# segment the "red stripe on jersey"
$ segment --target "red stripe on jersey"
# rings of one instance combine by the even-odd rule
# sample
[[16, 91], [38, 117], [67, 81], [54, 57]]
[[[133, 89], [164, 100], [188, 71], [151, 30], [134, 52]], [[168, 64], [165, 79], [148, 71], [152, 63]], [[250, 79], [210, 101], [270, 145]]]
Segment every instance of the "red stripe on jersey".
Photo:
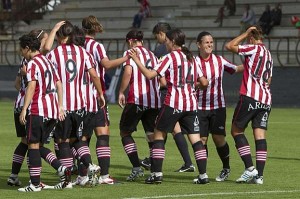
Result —
[[[171, 58], [173, 61], [173, 68], [177, 70], [174, 70], [174, 77], [173, 75], [174, 81], [174, 86], [178, 88], [181, 86], [180, 83], [179, 77], [178, 64], [174, 53], [171, 53]], [[176, 109], [178, 109], [179, 97], [179, 92], [175, 92], [175, 96], [174, 103], [173, 107]], [[171, 97], [171, 95], [168, 96]]]
[[[158, 59], [154, 56], [155, 55], [150, 53], [151, 64], [152, 68], [154, 67], [156, 63], [155, 64], [154, 60]], [[155, 106], [156, 107], [160, 106], [158, 104], [159, 97], [157, 92], [154, 92]], [[155, 88], [157, 86], [157, 82], [153, 81], [150, 83], [152, 83], [152, 87]]]
[[[223, 73], [222, 75], [223, 71], [222, 62], [220, 56], [215, 56], [217, 57], [218, 65], [218, 73], [219, 77], [222, 77]], [[218, 78], [217, 81], [217, 92], [219, 93], [223, 92], [221, 91], [222, 85], [222, 78]], [[222, 99], [218, 97], [217, 102], [218, 100], [218, 107], [222, 107]], [[213, 106], [212, 107], [213, 109]]]
[[[209, 66], [211, 66], [210, 69], [211, 74], [210, 93], [215, 93], [215, 87], [216, 81], [215, 83], [216, 79], [214, 78], [216, 75], [216, 73], [214, 65], [212, 58], [212, 56], [210, 56], [209, 62]], [[211, 94], [210, 97], [210, 108], [214, 106], [214, 95]]]
[[[48, 63], [44, 63], [46, 62], [44, 60], [40, 60], [43, 62], [43, 65], [41, 64], [40, 62], [36, 62], [37, 65], [40, 69], [41, 77], [45, 79], [46, 80], [45, 70], [46, 72], [48, 69], [47, 67], [43, 67], [43, 66], [47, 66]], [[44, 109], [43, 111], [45, 116], [48, 115], [47, 103], [45, 98], [43, 98], [45, 97], [41, 98], [42, 102], [43, 109]], [[43, 94], [44, 95], [46, 95], [47, 89], [46, 84], [47, 82], [46, 81], [41, 85], [37, 85], [40, 87]], [[52, 104], [51, 105], [52, 110], [54, 110]], [[50, 85], [51, 82], [49, 82]], [[51, 80], [50, 80], [49, 81], [53, 81]], [[52, 79], [52, 76], [51, 77]]]

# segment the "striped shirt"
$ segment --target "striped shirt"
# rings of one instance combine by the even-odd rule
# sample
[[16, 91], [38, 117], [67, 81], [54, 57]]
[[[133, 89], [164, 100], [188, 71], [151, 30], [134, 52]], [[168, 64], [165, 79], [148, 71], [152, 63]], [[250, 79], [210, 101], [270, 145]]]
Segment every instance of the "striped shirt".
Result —
[[[132, 71], [127, 99], [127, 103], [141, 105], [152, 108], [161, 108], [159, 93], [159, 82], [158, 77], [153, 78], [152, 80], [148, 80], [139, 70], [135, 62], [131, 59], [130, 59], [123, 63], [123, 66], [129, 65], [132, 67]], [[158, 61], [154, 54], [152, 52], [141, 46], [135, 48], [139, 51], [139, 58], [142, 64], [148, 68], [152, 68], [157, 65]], [[124, 56], [128, 56], [128, 51], [124, 51]]]
[[154, 68], [160, 76], [165, 77], [167, 82], [167, 88], [168, 90], [165, 99], [164, 104], [169, 106], [175, 109], [185, 111], [190, 111], [197, 110], [197, 101], [195, 93], [195, 85], [198, 78], [204, 76], [199, 65], [193, 57], [193, 61], [188, 61], [185, 54], [181, 50], [177, 50], [173, 51], [164, 57], [162, 61]]
[[199, 56], [196, 57], [197, 62], [199, 63], [204, 75], [209, 82], [209, 83], [208, 87], [204, 90], [199, 90], [197, 91], [198, 99], [198, 109], [201, 110], [212, 110], [220, 108], [225, 107], [225, 101], [222, 84], [224, 71], [225, 71], [231, 74], [235, 73], [237, 66], [231, 63], [225, 59], [221, 56], [218, 56], [214, 54], [211, 54], [209, 58], [206, 60]]
[[63, 104], [64, 110], [71, 111], [80, 110], [86, 106], [85, 95], [85, 85], [83, 84], [84, 78], [84, 74], [85, 70], [91, 69], [94, 65], [93, 59], [89, 56], [84, 48], [72, 44], [70, 45], [63, 44], [50, 51], [47, 56], [55, 66], [57, 70], [63, 86]]
[[90, 53], [93, 57], [95, 60], [96, 67], [95, 68], [98, 75], [99, 76], [102, 88], [103, 94], [105, 94], [105, 89], [106, 91], [105, 84], [105, 78], [104, 80], [105, 73], [105, 69], [101, 64], [102, 59], [107, 57], [106, 51], [103, 45], [104, 44], [99, 43], [93, 39], [91, 38], [86, 38], [85, 41], [85, 47], [86, 51]]
[[244, 66], [244, 70], [242, 82], [240, 89], [240, 94], [253, 98], [255, 100], [260, 102], [264, 104], [271, 105], [271, 93], [269, 85], [268, 80], [272, 75], [273, 66], [273, 62], [270, 51], [266, 49], [265, 44], [259, 44], [257, 45], [239, 45], [238, 54], [245, 57]]
[[37, 54], [33, 59], [28, 62], [27, 69], [27, 75], [26, 75], [28, 82], [36, 81], [36, 86], [34, 94], [31, 103], [29, 107], [29, 115], [34, 115], [41, 116], [49, 118], [57, 119], [59, 114], [58, 105], [58, 98], [56, 90], [56, 82], [60, 80], [56, 71], [52, 63], [42, 54]]
[[14, 108], [17, 109], [23, 107], [24, 103], [25, 91], [26, 91], [27, 83], [26, 75], [22, 75], [21, 72], [21, 68], [25, 65], [27, 66], [28, 61], [24, 58], [21, 60], [21, 64], [18, 71], [18, 77], [20, 77], [21, 81], [21, 86], [16, 99], [15, 101]]

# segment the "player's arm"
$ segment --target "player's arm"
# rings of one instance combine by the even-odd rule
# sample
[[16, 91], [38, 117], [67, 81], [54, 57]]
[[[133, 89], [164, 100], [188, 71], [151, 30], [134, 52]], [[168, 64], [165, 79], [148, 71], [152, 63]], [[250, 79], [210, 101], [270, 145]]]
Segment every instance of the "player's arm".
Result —
[[35, 91], [36, 85], [36, 81], [29, 81], [26, 89], [24, 103], [22, 110], [19, 117], [20, 123], [24, 125], [26, 124], [26, 113], [29, 106], [31, 102]]
[[118, 103], [121, 108], [124, 108], [125, 104], [126, 104], [125, 91], [127, 88], [129, 84], [132, 72], [132, 66], [128, 65], [127, 65], [123, 67], [125, 68], [124, 69], [122, 78], [120, 88], [119, 90]]
[[63, 90], [61, 81], [60, 80], [56, 82], [56, 86], [58, 97], [59, 113], [59, 121], [63, 121], [65, 118], [65, 112], [63, 106]]
[[244, 67], [242, 63], [241, 65], [237, 65], [236, 70], [235, 74], [236, 73], [242, 73], [244, 71]]
[[118, 67], [119, 66], [125, 62], [130, 58], [129, 56], [125, 56], [117, 59], [111, 60], [110, 61], [108, 57], [103, 58], [101, 61], [101, 65], [104, 66], [105, 69], [109, 69]]
[[45, 54], [51, 50], [53, 45], [56, 33], [59, 29], [61, 26], [65, 24], [65, 21], [61, 21], [57, 23], [51, 31], [46, 41], [42, 50], [43, 52], [41, 53]]
[[137, 52], [133, 49], [129, 51], [129, 55], [134, 61], [137, 65], [142, 74], [148, 79], [150, 80], [157, 76], [159, 74], [154, 70], [150, 70], [143, 65], [140, 61], [137, 55]]
[[270, 84], [271, 86], [272, 77], [271, 77], [267, 80], [269, 86]]
[[96, 72], [94, 68], [90, 68], [88, 71], [92, 81], [98, 93], [99, 97], [100, 106], [102, 109], [105, 105], [105, 100], [102, 89], [100, 81], [100, 78], [98, 77]]
[[14, 84], [15, 87], [17, 91], [19, 91], [21, 87], [21, 76], [19, 73], [16, 77]]
[[256, 30], [256, 27], [251, 27], [247, 29], [247, 31], [243, 33], [226, 44], [225, 46], [227, 50], [232, 52], [234, 53], [238, 53], [238, 45], [245, 39], [246, 39], [251, 32], [252, 30]]

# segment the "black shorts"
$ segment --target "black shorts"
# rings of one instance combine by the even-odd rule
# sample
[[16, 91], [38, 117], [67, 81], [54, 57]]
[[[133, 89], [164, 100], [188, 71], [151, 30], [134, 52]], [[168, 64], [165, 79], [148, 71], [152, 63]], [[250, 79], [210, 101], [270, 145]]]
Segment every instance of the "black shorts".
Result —
[[20, 122], [19, 118], [21, 111], [22, 108], [18, 108], [14, 110], [14, 116], [15, 128], [17, 136], [18, 137], [26, 137], [26, 129], [24, 124], [23, 126]]
[[193, 111], [180, 111], [165, 105], [163, 105], [157, 117], [156, 124], [156, 129], [164, 132], [172, 132], [175, 126], [176, 122], [180, 122], [179, 123], [182, 129], [188, 134], [192, 134], [199, 133], [200, 129], [199, 124], [199, 120], [197, 114], [197, 110]]
[[253, 99], [249, 97], [242, 95], [241, 95], [238, 103], [235, 109], [232, 121], [238, 128], [245, 129], [248, 125], [249, 122], [252, 121], [252, 128], [259, 128], [267, 130], [268, 121], [271, 110], [271, 105], [267, 105]]
[[95, 120], [95, 127], [102, 127], [109, 126], [110, 124], [109, 117], [108, 106], [106, 106], [102, 108], [98, 107], [98, 112], [96, 113]]
[[27, 122], [26, 123], [26, 127], [27, 139], [28, 143], [43, 143], [41, 144], [47, 143], [47, 139], [49, 138], [49, 135], [55, 126], [56, 124], [56, 120], [54, 119], [50, 119], [42, 117], [43, 116], [28, 115], [26, 118]]
[[80, 109], [82, 110], [72, 111], [66, 112], [66, 116], [64, 121], [59, 121], [55, 129], [55, 134], [54, 132], [55, 138], [56, 139], [62, 139], [64, 140], [70, 138], [80, 138], [82, 134], [83, 125], [83, 121], [86, 114], [85, 110], [84, 109]]
[[84, 118], [83, 123], [82, 133], [80, 132], [79, 131], [78, 137], [84, 136], [89, 137], [91, 137], [93, 133], [93, 129], [94, 131], [96, 120], [95, 122], [96, 117], [96, 113], [90, 112], [86, 112], [86, 114]]
[[133, 104], [126, 104], [122, 113], [119, 126], [121, 132], [126, 132], [131, 133], [137, 130], [137, 126], [140, 120], [142, 121], [142, 124], [145, 132], [154, 132], [155, 121], [158, 113], [159, 109], [150, 108], [139, 105]]
[[198, 114], [200, 125], [200, 136], [203, 137], [208, 137], [209, 135], [209, 133], [218, 135], [222, 135], [226, 136], [225, 124], [226, 122], [226, 108], [218, 108], [220, 109], [208, 110], [198, 110]]

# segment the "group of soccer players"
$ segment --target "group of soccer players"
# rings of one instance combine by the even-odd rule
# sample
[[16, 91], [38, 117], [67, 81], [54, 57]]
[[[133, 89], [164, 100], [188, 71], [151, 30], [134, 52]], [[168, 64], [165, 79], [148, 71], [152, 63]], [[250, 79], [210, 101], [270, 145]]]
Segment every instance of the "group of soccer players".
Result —
[[[229, 147], [225, 139], [226, 110], [222, 84], [223, 72], [235, 73], [244, 72], [240, 92], [240, 98], [233, 116], [231, 132], [238, 151], [245, 165], [245, 171], [236, 182], [253, 182], [259, 184], [263, 184], [263, 172], [267, 154], [267, 145], [265, 137], [269, 115], [271, 110], [271, 95], [269, 86], [271, 82], [273, 63], [270, 53], [262, 43], [262, 32], [259, 26], [251, 27], [244, 33], [226, 44], [226, 48], [230, 51], [245, 56], [244, 64], [238, 66], [229, 62], [221, 56], [213, 54], [213, 36], [208, 32], [201, 32], [196, 39], [199, 52], [196, 58], [185, 45], [185, 34], [178, 28], [171, 29], [167, 23], [158, 23], [153, 29], [153, 33], [160, 45], [154, 53], [143, 46], [143, 31], [132, 30], [127, 33], [126, 40], [129, 49], [125, 51], [123, 57], [110, 61], [103, 45], [95, 40], [96, 34], [103, 32], [103, 27], [93, 15], [82, 19], [82, 28], [73, 25], [68, 21], [62, 21], [56, 24], [49, 35], [42, 30], [34, 30], [20, 38], [20, 51], [23, 58], [15, 84], [19, 92], [15, 105], [15, 124], [17, 135], [21, 140], [13, 154], [12, 170], [7, 182], [11, 186], [21, 186], [18, 175], [26, 154], [30, 178], [29, 185], [17, 190], [24, 192], [39, 191], [43, 189], [56, 189], [71, 188], [75, 185], [113, 184], [117, 182], [109, 175], [110, 157], [111, 150], [109, 144], [109, 122], [108, 109], [105, 100], [105, 70], [123, 65], [123, 74], [118, 99], [119, 104], [123, 109], [119, 124], [121, 140], [125, 151], [132, 165], [132, 170], [126, 181], [133, 181], [137, 178], [144, 175], [142, 166], [150, 169], [150, 176], [145, 179], [145, 184], [162, 184], [163, 178], [162, 166], [165, 155], [165, 144], [167, 135], [170, 131], [185, 163], [177, 172], [194, 171], [184, 134], [186, 134], [192, 145], [199, 175], [193, 182], [197, 184], [206, 184], [210, 182], [206, 172], [208, 151], [207, 138], [211, 134], [223, 166], [220, 174], [216, 177], [216, 181], [225, 181], [230, 174]], [[149, 158], [141, 161], [132, 134], [136, 129], [141, 120], [149, 147]], [[41, 157], [55, 169], [60, 178], [59, 183], [52, 187], [41, 182]], [[245, 129], [251, 120], [256, 147], [256, 169], [252, 162], [249, 144], [244, 134]], [[89, 145], [93, 131], [96, 136], [96, 151], [98, 164], [92, 163]], [[71, 183], [71, 170], [75, 160], [78, 161], [79, 176]], [[48, 142], [52, 132], [55, 144], [55, 154], [43, 144]], [[56, 35], [58, 46], [51, 50]], [[245, 38], [249, 44], [240, 45]], [[124, 91], [129, 87], [127, 97]]]

